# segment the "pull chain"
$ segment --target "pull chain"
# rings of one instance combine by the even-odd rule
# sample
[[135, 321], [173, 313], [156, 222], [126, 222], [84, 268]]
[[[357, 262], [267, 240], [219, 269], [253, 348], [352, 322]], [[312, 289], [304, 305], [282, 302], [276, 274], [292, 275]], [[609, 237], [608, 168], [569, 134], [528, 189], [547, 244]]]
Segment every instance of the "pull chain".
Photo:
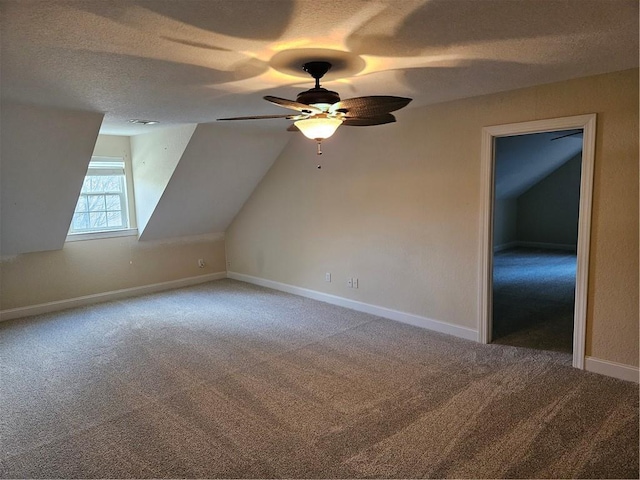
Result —
[[322, 155], [321, 142], [322, 141], [318, 139], [317, 142], [317, 155]]

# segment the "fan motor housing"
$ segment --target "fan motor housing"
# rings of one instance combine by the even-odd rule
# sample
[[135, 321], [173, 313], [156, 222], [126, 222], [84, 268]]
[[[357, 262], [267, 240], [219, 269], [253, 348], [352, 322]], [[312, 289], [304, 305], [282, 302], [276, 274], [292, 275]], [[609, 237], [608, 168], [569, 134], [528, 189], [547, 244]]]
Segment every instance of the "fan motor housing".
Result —
[[340, 101], [340, 98], [337, 92], [331, 91], [324, 88], [314, 88], [309, 90], [302, 92], [297, 96], [297, 102], [302, 103], [307, 105], [311, 105], [320, 103], [329, 104], [331, 105]]

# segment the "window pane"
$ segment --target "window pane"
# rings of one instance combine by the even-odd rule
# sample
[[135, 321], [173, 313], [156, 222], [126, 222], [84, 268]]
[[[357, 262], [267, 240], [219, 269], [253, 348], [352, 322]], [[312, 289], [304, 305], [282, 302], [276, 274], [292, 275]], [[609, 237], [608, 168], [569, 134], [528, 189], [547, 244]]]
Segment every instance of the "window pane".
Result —
[[105, 157], [93, 157], [82, 185], [81, 191], [75, 208], [70, 231], [72, 233], [94, 232], [125, 229], [129, 227], [127, 211], [127, 204], [124, 162], [121, 160], [113, 161]]
[[109, 211], [118, 210], [122, 210], [121, 199], [120, 195], [106, 195], [106, 210]]
[[105, 191], [105, 187], [106, 179], [108, 177], [100, 176], [92, 176], [91, 179], [91, 191], [96, 193]]
[[91, 189], [91, 178], [92, 177], [89, 176], [85, 177], [81, 191], [81, 193], [88, 193]]
[[104, 192], [118, 192], [122, 191], [122, 177], [118, 176], [106, 176], [102, 177], [104, 182]]
[[77, 213], [73, 215], [72, 228], [74, 230], [80, 230], [87, 229], [88, 227], [88, 214], [86, 213]]
[[105, 195], [88, 195], [88, 207], [89, 211], [105, 210]]
[[89, 225], [91, 229], [95, 229], [104, 228], [107, 226], [106, 217], [106, 212], [91, 212], [89, 215]]
[[122, 220], [122, 215], [120, 211], [114, 211], [110, 212], [107, 212], [107, 222], [109, 227], [124, 227]]
[[80, 195], [75, 210], [75, 212], [86, 212], [88, 209], [87, 203], [87, 199], [85, 195]]

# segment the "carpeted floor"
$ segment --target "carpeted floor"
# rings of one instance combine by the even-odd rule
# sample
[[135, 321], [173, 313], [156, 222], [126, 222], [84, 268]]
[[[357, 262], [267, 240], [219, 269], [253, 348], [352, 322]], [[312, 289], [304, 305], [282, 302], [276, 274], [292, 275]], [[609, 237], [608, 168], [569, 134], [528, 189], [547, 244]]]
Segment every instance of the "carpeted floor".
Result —
[[573, 344], [574, 300], [575, 294], [576, 256], [575, 252], [526, 248], [515, 248], [499, 252], [494, 255], [493, 318], [493, 342], [501, 344], [537, 349], [571, 353]]
[[221, 280], [204, 285], [1, 324], [0, 475], [15, 478], [141, 477], [310, 478], [417, 478], [582, 477], [638, 478], [638, 385], [569, 368], [562, 354], [470, 342], [307, 299], [230, 280]]

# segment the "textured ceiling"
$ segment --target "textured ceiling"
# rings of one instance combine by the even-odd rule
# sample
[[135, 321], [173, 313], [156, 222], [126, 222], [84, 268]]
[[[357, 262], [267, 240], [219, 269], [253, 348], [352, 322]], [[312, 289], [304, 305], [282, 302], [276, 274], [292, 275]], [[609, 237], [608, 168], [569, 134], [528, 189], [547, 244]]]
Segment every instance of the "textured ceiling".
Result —
[[[323, 85], [339, 92], [343, 98], [375, 94], [408, 96], [415, 99], [410, 107], [629, 68], [638, 67], [638, 0], [383, 0], [106, 0], [58, 1], [0, 0], [2, 38], [1, 67], [3, 99], [106, 113], [102, 133], [134, 134], [169, 125], [209, 122], [219, 117], [287, 112], [260, 99], [265, 93], [290, 98], [313, 85], [304, 78], [290, 74], [291, 63], [304, 58], [304, 49], [337, 49], [336, 59], [341, 66]], [[160, 120], [160, 127], [129, 125], [126, 120], [134, 118]], [[283, 120], [262, 121], [261, 127], [284, 130], [287, 122]]]

